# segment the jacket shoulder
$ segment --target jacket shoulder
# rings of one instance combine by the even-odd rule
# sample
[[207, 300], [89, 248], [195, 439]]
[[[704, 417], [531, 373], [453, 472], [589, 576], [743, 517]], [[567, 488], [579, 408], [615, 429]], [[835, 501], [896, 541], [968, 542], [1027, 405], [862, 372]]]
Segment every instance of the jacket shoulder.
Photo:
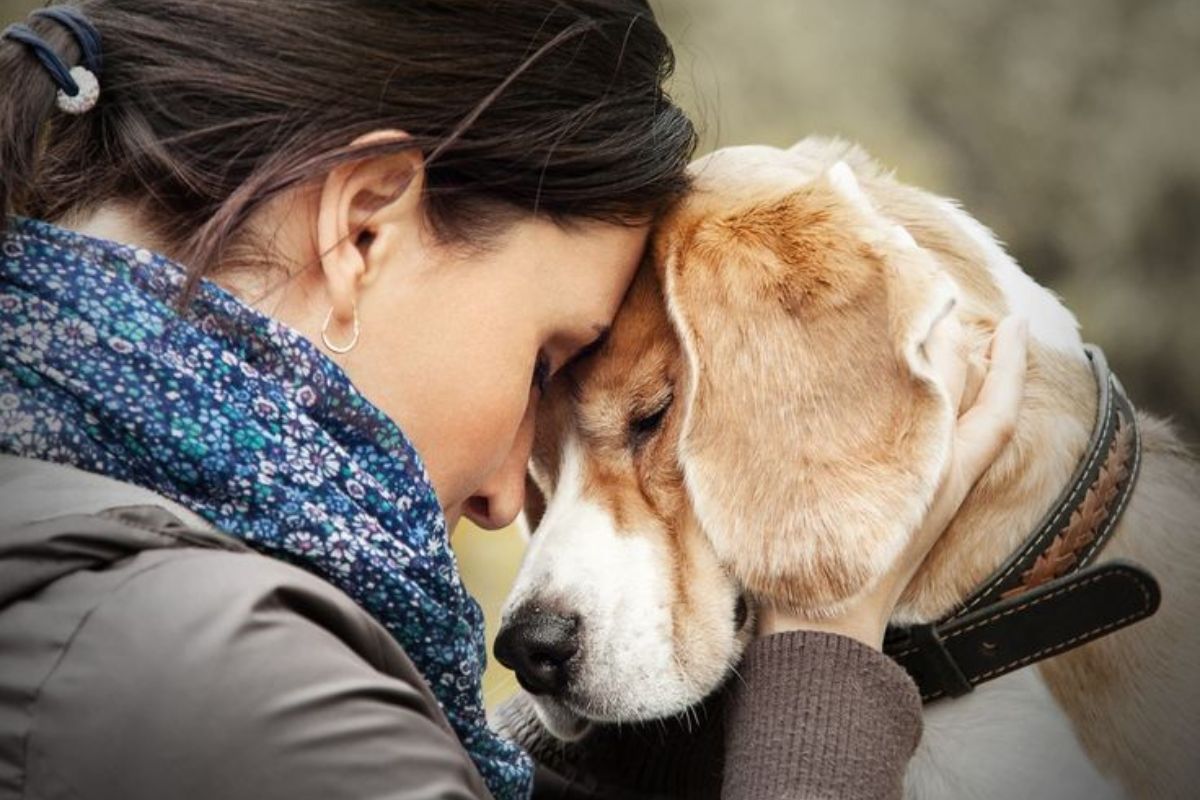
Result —
[[[445, 797], [486, 797], [479, 777], [416, 668], [385, 630], [338, 589], [295, 567], [255, 553], [186, 547], [142, 552], [110, 570], [105, 591], [94, 598], [39, 692], [27, 755], [27, 781], [41, 780], [95, 798], [179, 797], [272, 798], [398, 797], [426, 786], [445, 787]], [[68, 593], [79, 573], [51, 589]]]

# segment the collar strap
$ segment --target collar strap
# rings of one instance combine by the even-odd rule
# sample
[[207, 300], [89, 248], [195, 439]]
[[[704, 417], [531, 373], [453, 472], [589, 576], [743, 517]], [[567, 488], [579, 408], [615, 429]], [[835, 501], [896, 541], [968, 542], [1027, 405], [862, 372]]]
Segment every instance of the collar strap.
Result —
[[979, 683], [1078, 646], [1153, 614], [1159, 603], [1159, 589], [1154, 577], [1137, 565], [1119, 560], [1089, 567], [1112, 534], [1134, 488], [1141, 461], [1141, 442], [1135, 411], [1099, 347], [1083, 345], [1096, 379], [1098, 395], [1096, 418], [1086, 451], [1068, 484], [1026, 541], [956, 609], [935, 622], [889, 629], [883, 649], [910, 672], [926, 701], [966, 693]]
[[890, 632], [883, 649], [913, 677], [925, 703], [947, 696], [956, 697], [973, 690], [976, 685], [1087, 643], [1154, 614], [1160, 603], [1159, 585], [1149, 573], [1134, 563], [1114, 559], [1038, 585], [1023, 595], [1013, 595], [962, 616]]

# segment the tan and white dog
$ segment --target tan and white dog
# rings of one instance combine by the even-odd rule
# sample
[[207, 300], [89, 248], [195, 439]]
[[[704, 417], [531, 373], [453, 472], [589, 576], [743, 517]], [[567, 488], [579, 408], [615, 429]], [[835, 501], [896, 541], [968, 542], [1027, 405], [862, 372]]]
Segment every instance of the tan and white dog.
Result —
[[[1013, 439], [973, 491], [902, 597], [894, 623], [931, 622], [955, 607], [1019, 545], [1069, 479], [1086, 445], [1097, 408], [1096, 389], [1074, 318], [1054, 294], [1024, 274], [985, 228], [951, 202], [899, 183], [854, 146], [809, 138], [789, 150], [745, 146], [718, 151], [694, 164], [695, 190], [658, 226], [648, 258], [601, 349], [553, 383], [540, 414], [531, 473], [546, 503], [504, 613], [503, 650], [536, 700], [540, 719], [560, 739], [583, 737], [591, 723], [673, 716], [705, 697], [729, 676], [752, 632], [756, 596], [818, 613], [835, 608], [882, 574], [922, 517], [947, 453], [947, 434], [956, 411], [929, 370], [921, 346], [934, 326], [953, 319], [969, 352], [980, 353], [996, 323], [1012, 310], [1030, 318], [1029, 368], [1024, 402]], [[1167, 422], [1138, 411], [1144, 453], [1139, 482], [1100, 561], [1125, 557], [1152, 570], [1162, 587], [1163, 604], [1154, 618], [987, 683], [964, 697], [927, 705], [923, 739], [907, 776], [908, 795], [923, 798], [1102, 797], [1183, 798], [1200, 792], [1197, 593], [1200, 589], [1200, 468]]]

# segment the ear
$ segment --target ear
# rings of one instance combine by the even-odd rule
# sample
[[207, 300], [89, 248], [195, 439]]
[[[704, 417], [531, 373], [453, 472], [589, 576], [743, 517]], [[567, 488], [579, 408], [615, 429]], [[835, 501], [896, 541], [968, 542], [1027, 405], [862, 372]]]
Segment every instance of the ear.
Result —
[[948, 394], [938, 383], [922, 348], [934, 325], [954, 308], [955, 286], [903, 229], [879, 216], [851, 170], [841, 163], [807, 187], [785, 197], [692, 220], [678, 217], [657, 252], [669, 312], [687, 361], [679, 456], [694, 509], [719, 557], [755, 596], [813, 613], [828, 612], [870, 585], [888, 568], [925, 514], [947, 457], [954, 411]]
[[365, 151], [363, 157], [335, 167], [326, 177], [321, 187], [317, 215], [317, 240], [326, 288], [332, 303], [334, 319], [341, 323], [352, 320], [359, 290], [389, 261], [388, 255], [421, 226], [421, 199], [423, 183], [423, 164], [421, 154], [414, 148], [388, 152], [387, 146], [411, 138], [402, 131], [380, 130], [357, 138], [351, 144], [352, 149]]

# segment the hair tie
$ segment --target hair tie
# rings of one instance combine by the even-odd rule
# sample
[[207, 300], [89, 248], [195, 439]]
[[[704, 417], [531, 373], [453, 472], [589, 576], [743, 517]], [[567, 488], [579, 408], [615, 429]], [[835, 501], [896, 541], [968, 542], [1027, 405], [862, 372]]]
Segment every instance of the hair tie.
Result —
[[30, 16], [49, 19], [67, 28], [76, 40], [80, 48], [82, 64], [69, 68], [53, 48], [27, 25], [18, 22], [6, 28], [0, 38], [9, 38], [30, 48], [58, 87], [56, 102], [58, 109], [71, 114], [82, 114], [95, 106], [100, 94], [99, 80], [103, 67], [101, 37], [94, 25], [78, 10], [68, 5], [35, 10]]

